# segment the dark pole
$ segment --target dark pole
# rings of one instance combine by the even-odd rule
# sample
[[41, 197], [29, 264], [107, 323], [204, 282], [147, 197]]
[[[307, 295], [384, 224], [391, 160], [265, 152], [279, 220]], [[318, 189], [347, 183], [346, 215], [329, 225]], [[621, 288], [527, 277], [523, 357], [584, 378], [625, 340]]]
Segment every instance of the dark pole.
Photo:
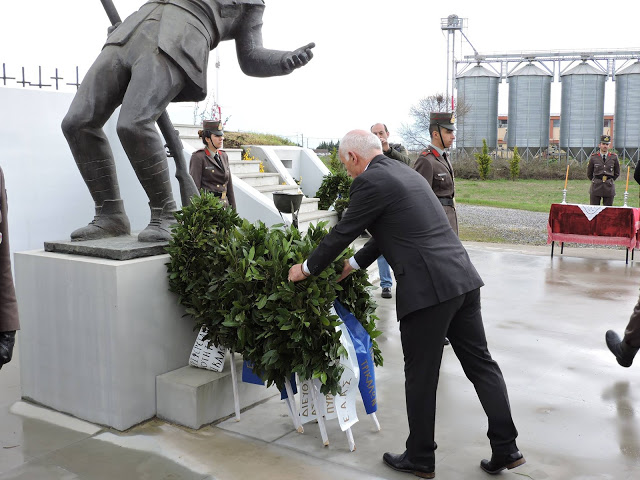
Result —
[[[198, 196], [199, 194], [194, 182], [187, 169], [186, 162], [183, 153], [183, 146], [177, 130], [173, 126], [166, 109], [158, 119], [157, 123], [166, 141], [170, 156], [174, 158], [176, 165], [176, 177], [179, 183], [182, 206], [190, 205], [192, 196]], [[120, 23], [121, 19], [112, 1], [113, 0], [100, 0], [112, 25]]]

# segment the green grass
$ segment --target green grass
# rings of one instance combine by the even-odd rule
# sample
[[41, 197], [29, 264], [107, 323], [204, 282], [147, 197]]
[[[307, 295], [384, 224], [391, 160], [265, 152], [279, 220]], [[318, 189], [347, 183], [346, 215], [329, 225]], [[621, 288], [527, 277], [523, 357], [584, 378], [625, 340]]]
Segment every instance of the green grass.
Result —
[[225, 146], [228, 148], [241, 148], [242, 145], [273, 145], [278, 146], [283, 145], [294, 146], [296, 144], [287, 139], [276, 135], [252, 132], [237, 132], [225, 131]]
[[[552, 180], [489, 180], [485, 181], [477, 180], [456, 179], [456, 202], [465, 204], [517, 209], [540, 212], [549, 212], [551, 203], [561, 203], [563, 196], [564, 181]], [[567, 203], [589, 204], [589, 180], [569, 180], [567, 187]], [[639, 207], [639, 185], [630, 177], [629, 184], [629, 190], [628, 207]], [[624, 202], [624, 196], [626, 177], [626, 172], [616, 182], [616, 195], [614, 199], [614, 206], [622, 206]]]

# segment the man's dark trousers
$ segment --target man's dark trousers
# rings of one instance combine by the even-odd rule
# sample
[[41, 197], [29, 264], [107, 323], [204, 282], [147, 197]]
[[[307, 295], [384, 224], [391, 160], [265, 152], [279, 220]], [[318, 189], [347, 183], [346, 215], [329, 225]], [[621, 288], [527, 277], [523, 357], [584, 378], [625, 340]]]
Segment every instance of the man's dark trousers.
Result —
[[436, 393], [445, 335], [448, 337], [468, 379], [472, 382], [488, 419], [488, 433], [493, 453], [513, 453], [517, 451], [516, 441], [517, 431], [513, 422], [505, 383], [499, 365], [492, 359], [488, 349], [481, 315], [480, 290], [477, 289], [444, 302], [411, 313], [400, 319], [400, 327], [405, 366], [405, 383], [407, 410], [410, 432], [406, 445], [409, 459], [415, 463], [423, 465], [435, 465], [434, 429], [436, 406]]

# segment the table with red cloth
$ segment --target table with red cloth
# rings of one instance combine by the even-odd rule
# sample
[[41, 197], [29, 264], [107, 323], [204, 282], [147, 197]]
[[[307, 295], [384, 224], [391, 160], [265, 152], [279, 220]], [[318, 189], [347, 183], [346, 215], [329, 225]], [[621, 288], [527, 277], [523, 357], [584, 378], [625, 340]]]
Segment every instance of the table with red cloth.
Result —
[[[548, 243], [552, 243], [552, 257], [553, 255], [553, 242], [566, 242], [601, 245], [617, 245], [626, 247], [628, 251], [639, 247], [638, 232], [640, 225], [640, 208], [620, 207], [604, 207], [590, 220], [582, 209], [580, 205], [572, 204], [552, 204], [547, 227], [548, 231]], [[597, 209], [597, 206], [582, 206], [586, 209]]]

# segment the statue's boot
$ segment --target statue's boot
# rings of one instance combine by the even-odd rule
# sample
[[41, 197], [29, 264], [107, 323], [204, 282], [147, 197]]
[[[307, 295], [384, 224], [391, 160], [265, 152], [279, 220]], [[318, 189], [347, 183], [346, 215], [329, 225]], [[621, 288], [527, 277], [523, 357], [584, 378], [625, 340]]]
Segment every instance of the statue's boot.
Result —
[[177, 223], [173, 213], [178, 210], [175, 201], [169, 201], [164, 204], [163, 207], [155, 207], [150, 204], [151, 212], [151, 220], [149, 224], [138, 236], [138, 241], [143, 242], [165, 242], [171, 240], [171, 227]]
[[131, 230], [129, 220], [124, 210], [123, 200], [104, 200], [101, 206], [96, 205], [96, 214], [93, 220], [86, 226], [78, 229], [71, 233], [71, 240], [75, 241], [92, 240], [126, 235], [130, 235]]

